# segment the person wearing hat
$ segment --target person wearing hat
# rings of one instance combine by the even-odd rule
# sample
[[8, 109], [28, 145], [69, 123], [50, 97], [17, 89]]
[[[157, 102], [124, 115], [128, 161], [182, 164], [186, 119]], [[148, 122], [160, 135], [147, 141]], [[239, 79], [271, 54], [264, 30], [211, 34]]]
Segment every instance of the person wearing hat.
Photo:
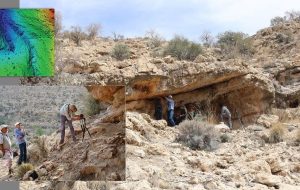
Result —
[[65, 125], [66, 121], [68, 125], [69, 126], [72, 137], [74, 142], [78, 141], [77, 140], [75, 136], [75, 132], [72, 123], [73, 120], [80, 120], [80, 115], [75, 115], [75, 112], [77, 112], [77, 109], [75, 105], [67, 104], [65, 104], [61, 107], [60, 111], [61, 127], [61, 139], [59, 144], [61, 145], [64, 144], [65, 132]]
[[174, 119], [174, 111], [175, 103], [173, 99], [172, 95], [170, 95], [164, 98], [167, 100], [167, 106], [168, 110], [167, 114], [168, 118], [168, 124], [173, 127], [174, 126], [176, 125]]
[[8, 168], [8, 174], [11, 175], [12, 173], [12, 165], [13, 153], [11, 149], [11, 141], [8, 135], [8, 126], [6, 125], [1, 125], [0, 127], [1, 131], [0, 136], [0, 149], [3, 155], [3, 159], [5, 160], [4, 165], [4, 166]]
[[22, 123], [18, 122], [15, 124], [14, 135], [16, 139], [16, 143], [19, 147], [20, 151], [20, 153], [19, 159], [17, 163], [19, 165], [21, 165], [23, 161], [23, 163], [26, 163], [27, 159], [27, 152], [25, 136], [26, 134], [24, 129], [21, 129], [21, 124]]

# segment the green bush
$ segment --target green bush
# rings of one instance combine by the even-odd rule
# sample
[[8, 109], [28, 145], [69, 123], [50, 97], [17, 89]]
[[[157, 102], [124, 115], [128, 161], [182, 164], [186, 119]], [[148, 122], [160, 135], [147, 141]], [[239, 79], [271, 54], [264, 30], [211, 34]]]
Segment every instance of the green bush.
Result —
[[130, 50], [128, 46], [124, 44], [116, 44], [113, 49], [111, 53], [112, 54], [112, 58], [113, 57], [120, 61], [127, 59], [130, 57]]
[[226, 134], [222, 134], [220, 137], [222, 143], [225, 143], [230, 141], [230, 137]]
[[175, 36], [168, 44], [165, 48], [164, 51], [164, 56], [169, 55], [178, 59], [179, 60], [188, 60], [193, 61], [198, 55], [202, 53], [202, 46], [199, 44], [192, 42], [185, 38], [181, 36]]
[[219, 134], [214, 128], [214, 127], [204, 122], [200, 122], [193, 120], [186, 120], [180, 124], [178, 128], [179, 128], [179, 134], [176, 139], [179, 142], [181, 142], [192, 149], [209, 150], [214, 150], [218, 148], [220, 135]]
[[45, 133], [44, 129], [41, 127], [35, 126], [34, 129], [35, 127], [35, 132], [36, 136], [39, 136], [37, 137], [44, 135]]
[[218, 45], [221, 49], [222, 55], [226, 58], [233, 58], [241, 56], [249, 56], [253, 54], [254, 54], [254, 49], [252, 44], [252, 40], [249, 38], [247, 34], [240, 32], [235, 32], [227, 31], [223, 33], [218, 35], [218, 39], [217, 43]]
[[33, 165], [31, 164], [21, 164], [18, 168], [17, 172], [17, 176], [20, 178], [24, 178], [23, 177], [28, 171], [33, 170]]
[[84, 103], [85, 107], [85, 111], [86, 115], [91, 116], [95, 115], [100, 113], [101, 109], [101, 107], [100, 102], [96, 100], [90, 95], [89, 94], [86, 98]]

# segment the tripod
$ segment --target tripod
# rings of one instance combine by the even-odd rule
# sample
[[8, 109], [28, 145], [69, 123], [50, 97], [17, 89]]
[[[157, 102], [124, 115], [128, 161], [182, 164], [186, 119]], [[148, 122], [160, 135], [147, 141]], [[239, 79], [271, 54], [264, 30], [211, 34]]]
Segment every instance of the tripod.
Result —
[[85, 131], [86, 133], [86, 130], [91, 138], [91, 135], [87, 127], [86, 126], [86, 119], [85, 118], [81, 118], [80, 121], [80, 125], [83, 133], [83, 137], [82, 140], [83, 142], [85, 135]]

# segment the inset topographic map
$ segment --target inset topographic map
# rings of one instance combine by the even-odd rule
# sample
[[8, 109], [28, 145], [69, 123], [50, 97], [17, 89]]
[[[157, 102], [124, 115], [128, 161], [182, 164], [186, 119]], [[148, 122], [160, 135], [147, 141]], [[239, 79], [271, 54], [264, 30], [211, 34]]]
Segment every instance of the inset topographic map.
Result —
[[17, 77], [26, 76], [53, 76], [54, 74], [54, 9], [0, 9], [0, 76], [19, 76]]

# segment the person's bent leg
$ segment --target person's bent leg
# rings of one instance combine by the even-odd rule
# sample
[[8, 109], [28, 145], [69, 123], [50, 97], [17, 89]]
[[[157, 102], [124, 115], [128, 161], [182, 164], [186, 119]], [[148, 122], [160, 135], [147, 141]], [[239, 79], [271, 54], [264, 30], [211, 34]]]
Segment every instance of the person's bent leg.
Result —
[[74, 128], [72, 124], [72, 123], [73, 122], [68, 120], [67, 122], [70, 129], [71, 134], [74, 142], [75, 141], [77, 140], [75, 134]]
[[65, 123], [67, 119], [65, 116], [61, 115], [61, 137], [60, 144], [63, 144], [64, 143], [65, 133]]

